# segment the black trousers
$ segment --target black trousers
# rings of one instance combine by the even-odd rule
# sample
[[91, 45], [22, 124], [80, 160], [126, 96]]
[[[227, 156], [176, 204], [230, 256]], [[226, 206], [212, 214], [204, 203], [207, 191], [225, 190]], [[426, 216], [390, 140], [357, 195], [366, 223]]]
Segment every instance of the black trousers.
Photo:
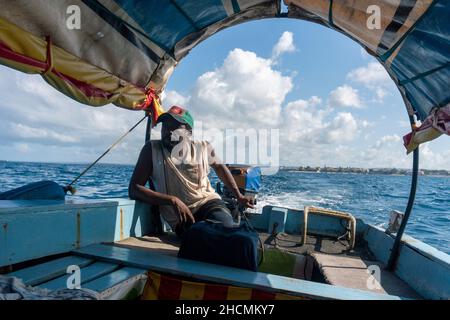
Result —
[[[208, 220], [212, 220], [220, 222], [225, 226], [230, 226], [234, 224], [233, 218], [231, 212], [227, 207], [224, 201], [220, 199], [214, 199], [209, 201], [204, 204], [195, 212], [194, 217], [196, 222], [201, 221]], [[175, 231], [178, 236], [180, 236], [193, 224], [190, 222], [185, 222], [183, 223], [179, 223]]]

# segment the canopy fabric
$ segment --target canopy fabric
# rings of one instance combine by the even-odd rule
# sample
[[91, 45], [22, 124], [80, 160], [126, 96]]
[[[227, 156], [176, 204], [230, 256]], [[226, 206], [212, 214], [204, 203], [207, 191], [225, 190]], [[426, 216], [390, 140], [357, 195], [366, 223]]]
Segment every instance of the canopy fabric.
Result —
[[[120, 107], [131, 109], [143, 109], [149, 88], [162, 91], [175, 66], [197, 44], [224, 28], [251, 20], [284, 16], [316, 22], [343, 33], [359, 43], [384, 66], [401, 92], [410, 115], [416, 113], [418, 120], [425, 120], [435, 108], [441, 108], [450, 103], [450, 18], [450, 0], [283, 0], [289, 9], [287, 14], [281, 13], [281, 0], [59, 0], [0, 0], [0, 63], [28, 73], [40, 73], [47, 82], [65, 94], [85, 104], [96, 106], [112, 103]], [[367, 27], [368, 7], [375, 4], [381, 9], [381, 28], [372, 30]], [[72, 29], [66, 26], [73, 12], [67, 9], [74, 5], [80, 9], [80, 29]]]

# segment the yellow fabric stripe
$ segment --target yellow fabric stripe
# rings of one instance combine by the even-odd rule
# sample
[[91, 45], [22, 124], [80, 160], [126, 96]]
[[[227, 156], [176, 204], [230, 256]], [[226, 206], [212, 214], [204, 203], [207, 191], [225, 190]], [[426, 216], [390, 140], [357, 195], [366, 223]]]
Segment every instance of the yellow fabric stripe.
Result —
[[0, 58], [0, 64], [4, 65], [11, 68], [25, 73], [32, 74], [40, 73], [41, 71], [40, 69], [35, 67], [19, 63], [19, 62], [9, 60], [2, 58]]
[[[95, 97], [87, 97], [81, 91], [55, 76], [50, 73], [44, 76], [47, 82], [63, 93], [76, 100], [82, 103], [97, 106], [113, 103], [120, 107], [131, 109], [135, 108], [145, 100], [145, 93], [134, 85], [122, 80], [98, 67], [91, 65], [58, 47], [52, 45], [52, 59], [54, 68], [59, 72], [78, 80], [96, 87], [112, 94], [111, 98], [106, 99]], [[15, 52], [43, 62], [47, 61], [47, 41], [33, 35], [0, 17], [0, 40]], [[0, 59], [0, 63], [24, 72], [31, 73], [42, 73], [43, 71], [33, 67], [4, 59]]]
[[252, 293], [252, 289], [239, 287], [230, 286], [228, 289], [227, 300], [251, 300]]
[[[205, 283], [201, 282], [197, 282], [182, 280], [178, 280], [182, 282], [182, 286], [179, 298], [181, 300], [202, 300], [204, 297], [205, 287]], [[158, 294], [160, 286], [161, 274], [150, 271], [147, 273], [148, 279], [143, 292], [142, 299], [145, 300], [158, 300]], [[233, 286], [228, 286], [227, 300], [250, 300], [251, 298], [253, 289]], [[295, 296], [282, 293], [278, 293], [274, 296], [276, 300], [304, 300], [308, 298]]]
[[277, 293], [275, 296], [275, 300], [306, 300], [306, 298], [302, 297], [294, 296], [281, 293]]
[[179, 299], [182, 300], [202, 300], [204, 295], [205, 284], [203, 283], [198, 283], [186, 281], [182, 281], [182, 286]]
[[160, 274], [158, 274], [150, 271], [147, 273], [148, 277], [142, 296], [142, 300], [158, 300], [158, 294], [160, 285], [160, 281], [161, 277]]

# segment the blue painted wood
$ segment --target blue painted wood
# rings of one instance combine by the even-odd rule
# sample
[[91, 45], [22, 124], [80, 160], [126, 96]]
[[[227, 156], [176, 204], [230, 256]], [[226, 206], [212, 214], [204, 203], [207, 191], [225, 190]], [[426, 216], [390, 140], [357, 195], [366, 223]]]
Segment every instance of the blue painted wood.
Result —
[[150, 206], [127, 199], [120, 199], [119, 201], [97, 200], [76, 201], [72, 200], [64, 201], [36, 200], [9, 201], [5, 200], [0, 202], [0, 266], [9, 265], [54, 254], [67, 252], [76, 248], [96, 243], [117, 241], [132, 236], [140, 236], [150, 233], [153, 224], [151, 219], [155, 216], [150, 214]]
[[377, 260], [386, 265], [388, 261], [390, 253], [390, 249], [393, 243], [393, 237], [390, 235], [385, 233], [382, 229], [377, 227], [369, 226], [366, 231], [364, 235], [364, 240], [366, 240], [370, 250], [374, 255]]
[[[120, 266], [116, 264], [101, 262], [95, 262], [85, 267], [81, 268], [80, 273], [81, 286], [84, 287], [84, 284], [91, 281], [108, 274], [120, 268]], [[67, 288], [67, 278], [72, 274], [66, 274], [47, 282], [40, 284], [39, 287], [45, 288], [51, 290], [55, 290], [60, 289]]]
[[297, 210], [289, 209], [285, 227], [286, 232], [290, 234], [302, 234], [302, 232], [304, 224], [304, 211], [302, 210]]
[[102, 208], [106, 206], [117, 206], [117, 203], [113, 203], [107, 200], [91, 200], [88, 199], [84, 200], [18, 200], [0, 200], [0, 217], [2, 214], [19, 213], [29, 213], [30, 209], [39, 208], [40, 211], [51, 211], [63, 209], [66, 210], [70, 209], [91, 208]]
[[80, 267], [80, 268], [92, 263], [93, 260], [77, 256], [70, 256], [51, 261], [27, 268], [19, 270], [15, 272], [8, 274], [10, 275], [22, 279], [25, 284], [30, 285], [39, 285], [39, 284], [50, 280], [60, 276], [66, 273], [67, 267], [71, 265], [76, 265]]
[[155, 231], [151, 228], [154, 224], [155, 216], [151, 214], [151, 207], [147, 204], [141, 202], [128, 199], [118, 198], [107, 199], [113, 201], [117, 201], [118, 203], [116, 219], [116, 226], [114, 237], [115, 241], [121, 240], [130, 237], [136, 237], [149, 234]]
[[270, 215], [269, 224], [267, 232], [272, 233], [273, 231], [278, 232], [285, 232], [285, 227], [287, 216], [287, 211], [289, 211], [285, 208], [280, 208], [274, 207], [276, 208], [272, 208]]
[[270, 213], [272, 206], [266, 206], [268, 205], [264, 206], [261, 213], [254, 213], [249, 215], [249, 219], [256, 230], [267, 230], [269, 223]]
[[108, 274], [87, 283], [82, 286], [84, 288], [90, 289], [100, 293], [122, 282], [139, 275], [142, 275], [147, 271], [139, 268], [128, 267], [124, 267], [120, 269]]
[[285, 293], [298, 296], [308, 297], [322, 299], [400, 299], [400, 297], [378, 294], [366, 291], [346, 288], [291, 278], [258, 272], [251, 271], [178, 258], [176, 257], [158, 254], [146, 251], [106, 245], [100, 245], [96, 244], [76, 250], [72, 253], [88, 257], [95, 257], [96, 259], [128, 265], [133, 267], [176, 275], [204, 281], [208, 281], [245, 287]]
[[[404, 234], [402, 238], [402, 244], [400, 250], [400, 254], [395, 274], [404, 281], [422, 296], [427, 299], [450, 299], [450, 256], [418, 240]], [[384, 264], [387, 264], [394, 241], [393, 237], [387, 234], [379, 227], [369, 225], [363, 237], [368, 243], [369, 248], [376, 258]]]
[[[105, 241], [113, 241], [117, 207], [117, 202], [99, 200], [95, 202], [91, 201], [68, 201], [64, 202], [56, 201], [27, 201], [5, 201], [0, 201], [1, 206], [0, 213], [0, 259], [0, 266], [8, 265], [49, 255], [67, 252], [81, 245]], [[96, 217], [95, 223], [89, 218]]]
[[450, 264], [444, 265], [440, 263], [437, 263], [435, 259], [431, 259], [423, 255], [408, 245], [402, 244], [400, 250], [400, 254], [395, 272], [398, 276], [406, 282], [421, 295], [428, 299], [435, 299], [450, 300]]
[[[297, 210], [289, 208], [276, 207], [268, 205], [263, 208], [262, 214], [258, 214], [252, 215], [250, 220], [255, 228], [262, 231], [267, 232], [268, 230], [272, 231], [272, 216], [273, 214], [277, 215], [277, 210], [287, 210], [287, 215], [284, 228], [286, 233], [299, 235], [303, 233], [304, 219], [304, 210]], [[332, 236], [341, 235], [346, 232], [345, 228], [342, 226], [339, 218], [320, 215], [310, 214], [308, 218], [308, 233], [313, 234], [327, 235]]]
[[362, 238], [367, 231], [369, 226], [369, 225], [365, 223], [362, 219], [358, 218], [355, 217], [356, 221], [356, 232], [357, 238]]

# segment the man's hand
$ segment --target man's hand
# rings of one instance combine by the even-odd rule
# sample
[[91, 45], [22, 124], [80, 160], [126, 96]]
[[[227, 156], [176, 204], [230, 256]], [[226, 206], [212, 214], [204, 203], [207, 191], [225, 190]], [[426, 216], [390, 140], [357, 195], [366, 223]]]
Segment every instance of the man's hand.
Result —
[[238, 203], [244, 207], [245, 208], [254, 208], [254, 203], [253, 199], [250, 198], [245, 196], [240, 193], [239, 194], [237, 198]]
[[195, 223], [195, 219], [191, 212], [191, 211], [186, 205], [186, 204], [176, 197], [172, 197], [172, 205], [175, 209], [178, 214], [179, 214], [181, 222], [186, 222], [191, 221], [189, 222]]

